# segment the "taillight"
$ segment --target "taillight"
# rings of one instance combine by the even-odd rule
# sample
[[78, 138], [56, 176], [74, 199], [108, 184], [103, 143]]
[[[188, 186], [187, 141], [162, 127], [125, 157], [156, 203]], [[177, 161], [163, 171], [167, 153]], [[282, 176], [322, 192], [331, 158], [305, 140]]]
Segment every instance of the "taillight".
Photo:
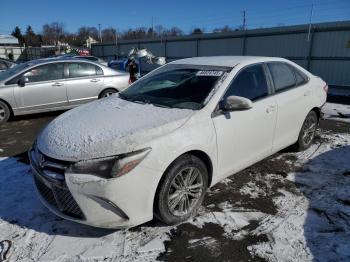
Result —
[[328, 85], [326, 84], [323, 88], [326, 93], [328, 93]]

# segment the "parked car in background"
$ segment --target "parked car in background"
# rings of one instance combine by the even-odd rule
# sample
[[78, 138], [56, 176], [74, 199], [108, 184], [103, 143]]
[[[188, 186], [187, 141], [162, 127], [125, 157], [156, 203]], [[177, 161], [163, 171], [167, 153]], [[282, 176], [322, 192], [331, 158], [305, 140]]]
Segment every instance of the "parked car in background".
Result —
[[4, 71], [16, 65], [17, 65], [17, 63], [13, 61], [8, 59], [0, 58], [0, 72]]
[[108, 63], [102, 59], [94, 56], [72, 56], [75, 58], [85, 59], [95, 62], [99, 63], [106, 66], [108, 65]]
[[117, 92], [121, 91], [128, 86], [129, 75], [127, 73], [116, 71], [100, 64], [84, 59], [80, 59], [64, 57], [60, 58], [55, 58], [34, 60], [14, 66], [6, 71], [0, 73], [0, 123], [6, 122], [11, 115], [19, 115], [58, 110], [69, 109], [82, 104], [96, 99], [105, 97]]
[[78, 55], [64, 54], [66, 55], [61, 55], [56, 57], [60, 57], [73, 58], [84, 59], [101, 64], [105, 66], [108, 66], [108, 63], [102, 59], [94, 56], [88, 55]]
[[50, 210], [61, 217], [82, 223], [104, 228], [131, 227], [146, 222], [156, 217], [167, 224], [174, 224], [184, 221], [196, 213], [203, 200], [206, 190], [223, 179], [291, 145], [300, 151], [308, 148], [312, 143], [320, 116], [321, 108], [326, 101], [327, 87], [325, 82], [294, 63], [283, 58], [253, 57], [200, 57], [175, 61], [157, 69], [145, 76], [117, 95], [76, 108], [57, 117], [41, 132], [29, 153], [39, 198]]

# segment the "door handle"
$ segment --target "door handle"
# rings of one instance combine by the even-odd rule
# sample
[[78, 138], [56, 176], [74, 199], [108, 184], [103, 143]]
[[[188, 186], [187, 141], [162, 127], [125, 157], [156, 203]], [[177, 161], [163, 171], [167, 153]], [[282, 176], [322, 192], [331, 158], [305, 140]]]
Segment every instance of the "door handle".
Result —
[[269, 105], [266, 109], [266, 111], [267, 113], [274, 112], [276, 108], [274, 105]]
[[61, 83], [57, 82], [57, 83], [52, 84], [52, 86], [63, 86], [65, 84]]
[[90, 82], [95, 82], [93, 83], [98, 82], [101, 80], [99, 79], [91, 79]]

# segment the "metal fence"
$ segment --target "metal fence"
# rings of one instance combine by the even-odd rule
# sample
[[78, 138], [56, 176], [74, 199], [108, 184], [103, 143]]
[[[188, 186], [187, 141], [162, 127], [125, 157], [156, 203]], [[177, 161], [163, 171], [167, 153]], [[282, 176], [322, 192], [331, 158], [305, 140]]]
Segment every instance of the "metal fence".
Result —
[[[333, 85], [350, 87], [350, 21], [343, 22], [321, 23], [312, 25], [310, 35], [308, 35], [309, 25], [304, 25], [258, 29], [225, 33], [218, 33], [177, 37], [172, 37], [160, 39], [145, 39], [125, 41], [120, 41], [117, 43], [110, 43], [94, 44], [91, 51], [93, 55], [107, 59], [111, 59], [114, 55], [127, 54], [132, 47], [147, 48], [153, 53], [158, 56], [165, 56], [168, 61], [189, 57], [202, 56], [243, 55], [271, 56], [284, 57], [297, 63], [315, 74], [320, 76], [330, 84]], [[153, 67], [142, 67], [149, 70]]]
[[10, 53], [12, 53], [14, 57], [14, 60], [20, 62], [26, 61], [43, 58], [49, 57], [55, 55], [56, 47], [31, 47], [25, 48], [27, 47], [0, 46], [0, 57], [4, 58], [8, 58]]

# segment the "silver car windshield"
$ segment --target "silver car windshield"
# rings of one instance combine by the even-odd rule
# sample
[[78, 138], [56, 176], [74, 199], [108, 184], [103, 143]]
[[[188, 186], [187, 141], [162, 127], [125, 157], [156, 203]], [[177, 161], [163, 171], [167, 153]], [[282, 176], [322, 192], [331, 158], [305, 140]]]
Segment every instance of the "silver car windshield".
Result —
[[172, 64], [163, 67], [147, 75], [136, 82], [124, 91], [119, 94], [120, 98], [130, 101], [137, 102], [155, 104], [153, 105], [174, 108], [180, 108], [198, 110], [202, 108], [206, 99], [216, 85], [217, 83], [230, 68], [224, 67], [184, 65]]
[[34, 63], [28, 62], [20, 64], [19, 64], [12, 67], [5, 71], [1, 72], [0, 73], [0, 81], [6, 80], [12, 76], [13, 76], [22, 71], [26, 68], [32, 65]]

